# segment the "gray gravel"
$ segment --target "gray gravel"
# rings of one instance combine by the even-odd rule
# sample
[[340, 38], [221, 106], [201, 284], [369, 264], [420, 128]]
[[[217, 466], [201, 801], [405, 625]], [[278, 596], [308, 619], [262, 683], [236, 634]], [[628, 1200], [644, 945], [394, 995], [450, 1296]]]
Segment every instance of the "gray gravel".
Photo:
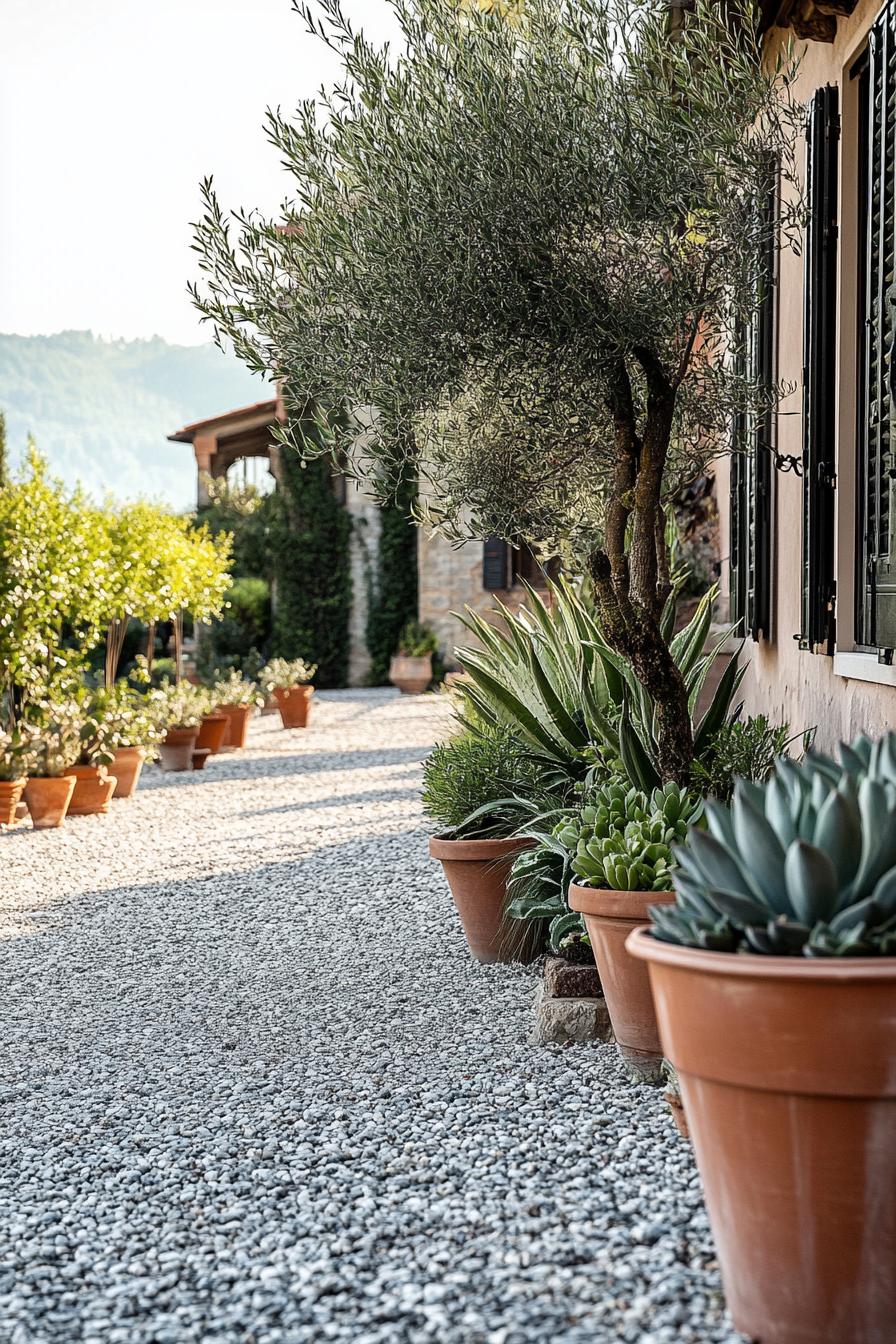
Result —
[[18, 1344], [324, 1341], [519, 1344], [543, 1341], [732, 1342], [690, 1149], [676, 1135], [658, 1092], [628, 1082], [611, 1046], [530, 1047], [533, 972], [519, 967], [481, 968], [470, 961], [439, 870], [428, 859], [418, 797], [419, 763], [444, 718], [442, 702], [368, 690], [319, 696], [311, 729], [286, 734], [274, 718], [255, 720], [248, 752], [214, 760], [203, 774], [173, 777], [149, 770], [137, 797], [105, 818], [71, 819], [61, 833], [16, 829], [0, 838], [2, 1058], [0, 1078], [0, 1339]]

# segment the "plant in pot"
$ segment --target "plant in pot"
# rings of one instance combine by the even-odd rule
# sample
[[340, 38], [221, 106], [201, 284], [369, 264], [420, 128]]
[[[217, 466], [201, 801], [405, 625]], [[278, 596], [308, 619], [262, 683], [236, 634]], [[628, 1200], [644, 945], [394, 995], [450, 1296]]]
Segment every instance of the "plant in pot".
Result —
[[222, 746], [241, 750], [246, 744], [249, 720], [255, 711], [263, 706], [264, 698], [259, 692], [257, 683], [234, 668], [214, 682], [210, 692], [211, 704], [217, 713], [225, 715], [228, 721]]
[[317, 669], [317, 665], [307, 663], [301, 659], [289, 660], [278, 658], [270, 660], [261, 671], [259, 679], [261, 687], [268, 697], [273, 696], [280, 714], [283, 728], [304, 728], [307, 724], [311, 698], [315, 689], [310, 683]]
[[144, 763], [156, 756], [159, 741], [163, 734], [148, 696], [118, 682], [107, 694], [108, 701], [106, 712], [111, 731], [114, 750], [110, 770], [116, 779], [112, 798], [130, 798], [135, 793]]
[[628, 950], [648, 965], [663, 1046], [677, 1072], [733, 1321], [748, 1337], [791, 1344], [867, 1344], [892, 1338], [896, 1222], [893, 1211], [896, 1021], [896, 737], [870, 767], [845, 748], [841, 766], [829, 772], [824, 758], [780, 762], [766, 784], [738, 782], [730, 807], [707, 803], [708, 831], [693, 830], [675, 856], [675, 902], [650, 909], [651, 926], [630, 934]]
[[76, 761], [80, 751], [81, 709], [74, 699], [30, 701], [28, 727], [33, 747], [28, 779], [23, 795], [34, 829], [54, 829], [63, 825], [75, 787], [75, 778], [66, 772]]
[[148, 699], [162, 735], [158, 747], [159, 761], [164, 772], [178, 772], [191, 770], [194, 765], [194, 755], [200, 724], [208, 706], [208, 692], [185, 681], [178, 684], [166, 684], [150, 692]]
[[17, 809], [26, 787], [28, 774], [34, 759], [35, 747], [31, 734], [27, 729], [17, 725], [8, 731], [0, 728], [0, 827], [13, 825], [16, 820]]
[[569, 907], [582, 915], [592, 947], [620, 1055], [633, 1073], [644, 1081], [660, 1082], [663, 1057], [645, 965], [629, 956], [625, 943], [630, 932], [645, 921], [649, 904], [660, 899], [672, 900], [672, 845], [682, 840], [703, 811], [703, 799], [671, 782], [648, 795], [618, 782], [600, 788], [579, 814], [558, 829], [558, 841], [569, 851], [574, 879], [568, 891]]
[[441, 827], [440, 833], [429, 840], [430, 856], [441, 861], [471, 952], [481, 962], [532, 960], [544, 941], [543, 925], [522, 926], [507, 915], [506, 878], [514, 856], [531, 845], [530, 838], [515, 834], [525, 820], [544, 806], [541, 766], [506, 727], [464, 731], [434, 749], [424, 764], [423, 804], [427, 815]]
[[81, 722], [79, 732], [79, 748], [76, 760], [64, 772], [74, 778], [75, 785], [68, 808], [68, 815], [106, 815], [118, 780], [108, 769], [114, 759], [115, 743], [114, 727], [109, 717], [110, 697], [106, 691], [98, 690], [87, 693], [81, 700]]
[[438, 651], [438, 639], [430, 628], [412, 619], [402, 629], [397, 650], [390, 661], [389, 680], [403, 694], [419, 694], [428, 690], [433, 678], [432, 656]]

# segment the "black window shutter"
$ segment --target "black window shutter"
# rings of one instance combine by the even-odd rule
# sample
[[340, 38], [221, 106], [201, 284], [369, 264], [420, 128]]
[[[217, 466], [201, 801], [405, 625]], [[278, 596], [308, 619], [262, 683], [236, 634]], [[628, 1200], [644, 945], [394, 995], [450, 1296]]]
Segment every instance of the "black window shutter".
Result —
[[802, 611], [801, 648], [833, 655], [835, 632], [835, 567], [834, 544], [835, 496], [835, 420], [838, 146], [840, 129], [838, 88], [830, 86], [817, 90], [810, 103], [806, 139], [808, 216], [804, 251]]
[[863, 174], [865, 215], [859, 268], [864, 282], [864, 301], [860, 307], [861, 388], [862, 392], [858, 437], [861, 490], [859, 540], [857, 558], [858, 642], [882, 649], [896, 648], [896, 389], [896, 286], [896, 246], [893, 241], [896, 224], [894, 165], [896, 158], [896, 16], [892, 5], [886, 6], [869, 37], [869, 58], [860, 82], [860, 164]]
[[501, 539], [493, 536], [486, 539], [483, 545], [483, 588], [488, 591], [506, 590], [509, 586], [509, 545]]

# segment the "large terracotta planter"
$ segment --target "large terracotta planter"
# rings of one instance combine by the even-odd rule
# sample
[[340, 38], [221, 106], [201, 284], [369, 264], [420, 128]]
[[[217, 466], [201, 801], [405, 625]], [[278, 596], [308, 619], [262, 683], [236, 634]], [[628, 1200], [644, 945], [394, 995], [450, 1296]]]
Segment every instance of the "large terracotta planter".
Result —
[[665, 944], [640, 929], [629, 938], [630, 954], [648, 965], [663, 1045], [677, 1071], [731, 1313], [737, 1329], [763, 1344], [889, 1344], [896, 1336], [896, 1014], [896, 959], [811, 959], [716, 953]]
[[252, 706], [242, 705], [220, 705], [216, 712], [225, 715], [229, 721], [223, 745], [235, 749], [243, 749], [246, 745], [248, 728], [248, 724], [252, 714]]
[[568, 895], [570, 908], [582, 914], [600, 977], [619, 1053], [632, 1071], [646, 1081], [659, 1081], [663, 1056], [653, 1004], [647, 967], [642, 961], [632, 958], [626, 949], [626, 938], [636, 928], [646, 922], [648, 906], [672, 902], [674, 893], [632, 892], [611, 891], [582, 886], [572, 883]]
[[304, 728], [307, 724], [311, 698], [314, 693], [314, 687], [307, 685], [286, 688], [276, 687], [273, 693], [280, 715], [283, 727], [288, 729]]
[[17, 819], [17, 810], [27, 782], [27, 778], [23, 777], [13, 781], [0, 781], [0, 826], [12, 826]]
[[116, 750], [110, 770], [116, 780], [112, 796], [116, 799], [132, 797], [136, 790], [145, 760], [146, 753], [144, 749], [139, 747], [124, 747]]
[[109, 773], [106, 766], [74, 765], [65, 770], [65, 775], [75, 778], [75, 785], [67, 812], [69, 816], [103, 815], [108, 813], [112, 798], [116, 785], [117, 777]]
[[57, 828], [63, 825], [75, 786], [75, 779], [69, 775], [58, 777], [35, 777], [29, 778], [24, 790], [24, 799], [31, 817], [34, 829], [48, 829]]
[[168, 730], [164, 739], [159, 748], [159, 759], [162, 770], [166, 772], [177, 772], [192, 770], [192, 755], [199, 729], [195, 728], [176, 727]]
[[222, 712], [217, 711], [203, 717], [198, 731], [195, 750], [207, 750], [212, 756], [220, 752], [226, 738], [230, 721], [228, 716]]
[[532, 961], [538, 953], [530, 927], [506, 916], [506, 880], [514, 858], [520, 851], [532, 847], [532, 841], [525, 839], [452, 840], [434, 837], [429, 842], [430, 855], [441, 862], [473, 958], [482, 963]]
[[432, 656], [414, 657], [398, 654], [393, 656], [390, 663], [389, 681], [400, 690], [402, 694], [420, 694], [427, 690], [432, 680]]

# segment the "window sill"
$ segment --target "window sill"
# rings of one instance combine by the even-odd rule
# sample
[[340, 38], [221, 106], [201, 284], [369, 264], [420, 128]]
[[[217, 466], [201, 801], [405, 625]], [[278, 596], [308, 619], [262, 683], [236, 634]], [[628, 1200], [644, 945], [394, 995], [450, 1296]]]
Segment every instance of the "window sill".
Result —
[[881, 664], [873, 653], [849, 652], [835, 652], [833, 662], [834, 674], [844, 678], [889, 686], [896, 686], [896, 665]]

